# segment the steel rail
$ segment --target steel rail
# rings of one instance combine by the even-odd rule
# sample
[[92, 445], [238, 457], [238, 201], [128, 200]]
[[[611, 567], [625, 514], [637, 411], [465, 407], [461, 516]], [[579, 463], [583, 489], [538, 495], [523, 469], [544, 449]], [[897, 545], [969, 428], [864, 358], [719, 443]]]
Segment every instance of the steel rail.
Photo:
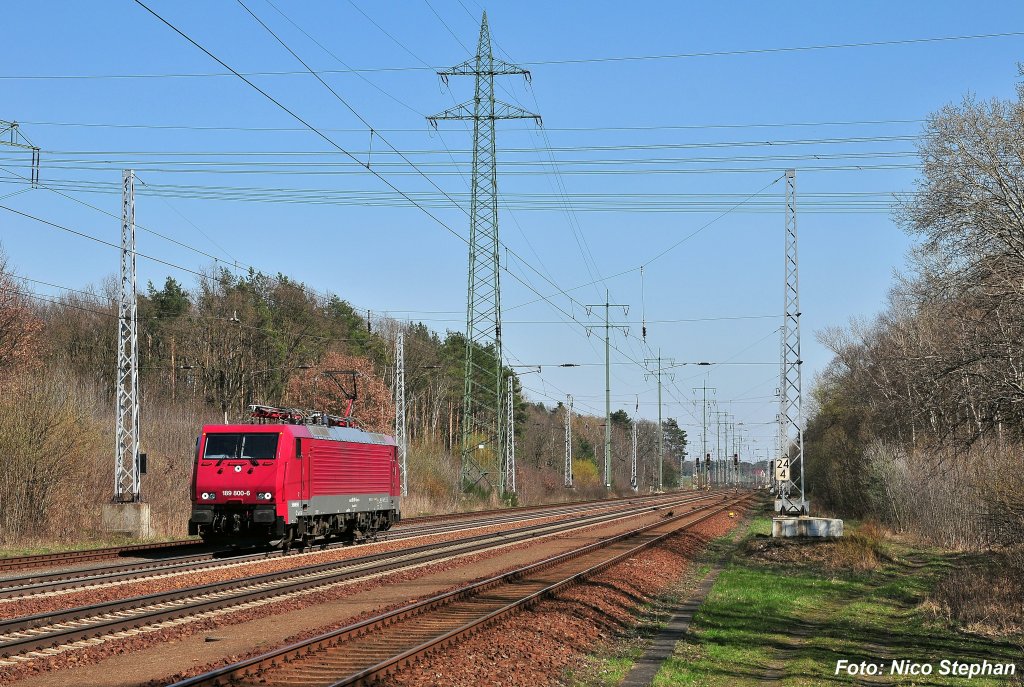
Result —
[[[402, 621], [431, 613], [500, 586], [520, 583], [524, 578], [596, 551], [641, 535], [670, 523], [691, 517], [696, 512], [692, 510], [520, 568], [374, 617], [360, 622], [174, 683], [171, 687], [219, 687], [235, 684], [246, 678], [265, 680], [264, 673], [304, 659], [315, 660], [333, 649], [351, 649], [340, 646], [347, 640], [365, 637], [372, 633], [393, 628]], [[601, 562], [528, 592], [497, 608], [486, 609], [482, 615], [416, 645], [386, 657], [338, 680], [309, 682], [330, 687], [365, 684], [413, 663], [421, 657], [475, 633], [514, 611], [531, 606], [569, 586], [583, 581], [659, 542], [751, 499], [753, 495], [745, 495], [718, 506], [714, 502], [695, 511], [711, 510], [680, 527], [645, 541]], [[290, 679], [288, 684], [296, 684], [298, 680]], [[386, 645], [378, 639], [377, 645]]]
[[[124, 581], [141, 580], [155, 576], [227, 567], [283, 556], [281, 550], [264, 550], [251, 553], [237, 553], [220, 550], [202, 554], [172, 557], [150, 561], [119, 564], [81, 570], [61, 571], [0, 579], [0, 599], [13, 599], [78, 588], [90, 588]], [[620, 505], [619, 501], [608, 503], [598, 501], [569, 506], [559, 505], [536, 510], [534, 514], [529, 513], [507, 514], [485, 519], [463, 520], [447, 523], [412, 525], [384, 533], [380, 539], [364, 543], [375, 543], [415, 538], [465, 529], [483, 527], [538, 518], [583, 512]], [[329, 544], [319, 550], [342, 548], [350, 544], [340, 542]], [[630, 504], [641, 499], [631, 496]], [[648, 499], [648, 504], [659, 499]]]
[[[463, 555], [484, 549], [507, 545], [628, 517], [644, 511], [653, 511], [708, 499], [707, 495], [684, 497], [671, 504], [645, 505], [630, 510], [587, 516], [560, 523], [548, 523], [520, 528], [503, 533], [484, 534], [458, 541], [431, 544], [390, 552], [274, 572], [248, 578], [231, 580], [60, 611], [16, 618], [0, 623], [0, 654], [5, 657], [67, 644], [81, 640], [238, 605], [251, 601], [261, 601], [288, 594]], [[193, 603], [167, 608], [169, 603], [199, 599]], [[75, 627], [74, 623], [94, 619], [98, 621]], [[125, 611], [140, 611], [127, 617]]]
[[[129, 545], [10, 557], [0, 557], [0, 572], [47, 567], [116, 558], [127, 553], [153, 551], [164, 549], [183, 548], [202, 546], [204, 542], [194, 539], [186, 539], [164, 542]], [[610, 503], [637, 498], [636, 495], [611, 499], [584, 500], [547, 504], [430, 515], [418, 516], [402, 520], [407, 523], [425, 523], [462, 517], [539, 510], [554, 506], [584, 505], [590, 503]]]
[[23, 556], [0, 558], [0, 571], [29, 569], [40, 567], [49, 567], [62, 564], [113, 558], [128, 552], [136, 552], [176, 548], [184, 548], [203, 544], [198, 540], [178, 540], [166, 542], [90, 549]]

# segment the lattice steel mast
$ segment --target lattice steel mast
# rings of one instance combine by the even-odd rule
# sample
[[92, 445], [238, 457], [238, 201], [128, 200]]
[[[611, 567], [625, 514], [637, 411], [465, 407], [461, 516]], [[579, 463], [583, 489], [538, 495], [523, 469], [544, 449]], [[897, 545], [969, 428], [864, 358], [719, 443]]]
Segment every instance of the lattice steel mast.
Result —
[[140, 439], [140, 422], [138, 360], [137, 299], [135, 236], [134, 170], [123, 170], [120, 283], [118, 305], [118, 358], [116, 380], [116, 396], [115, 468], [113, 501], [123, 503], [137, 502], [141, 500], [139, 455]]
[[[474, 133], [471, 193], [468, 284], [463, 409], [461, 433], [461, 479], [463, 488], [485, 481], [490, 485], [489, 473], [504, 454], [501, 411], [504, 381], [502, 360], [497, 178], [496, 164], [495, 121], [501, 119], [533, 119], [540, 123], [540, 117], [521, 108], [496, 100], [494, 94], [494, 77], [501, 75], [522, 75], [529, 79], [529, 72], [521, 67], [494, 58], [486, 13], [484, 11], [476, 55], [463, 63], [438, 73], [446, 83], [449, 76], [473, 76], [475, 80], [474, 99], [427, 118], [434, 127], [439, 120], [472, 120]], [[478, 458], [475, 452], [482, 445], [487, 452]]]
[[396, 339], [396, 356], [394, 385], [395, 401], [395, 437], [400, 465], [401, 475], [401, 490], [402, 496], [408, 496], [408, 475], [407, 456], [408, 452], [407, 439], [406, 404], [404, 345], [404, 333], [398, 332]]
[[634, 417], [631, 424], [632, 434], [631, 472], [630, 483], [634, 492], [638, 491], [637, 463], [638, 445], [638, 428], [636, 418]]
[[572, 487], [572, 394], [565, 394], [565, 487]]
[[712, 467], [712, 472], [711, 481], [717, 485], [721, 485], [721, 466], [723, 458], [722, 442], [723, 436], [723, 425], [726, 424], [724, 420], [729, 414], [725, 411], [715, 411], [712, 413], [715, 417], [716, 427], [716, 447], [715, 456]]
[[507, 394], [505, 406], [507, 414], [505, 425], [507, 433], [505, 448], [504, 472], [501, 491], [503, 495], [514, 494], [516, 490], [516, 468], [514, 422], [514, 375], [510, 374], [507, 379]]
[[[800, 346], [800, 326], [798, 246], [796, 203], [795, 170], [786, 170], [786, 178], [784, 305], [784, 319], [781, 332], [779, 434], [779, 450], [775, 471], [777, 485], [776, 512], [791, 514], [807, 513], [809, 505], [805, 498], [803, 460], [802, 393]], [[799, 475], [799, 486], [794, 480], [794, 471]]]

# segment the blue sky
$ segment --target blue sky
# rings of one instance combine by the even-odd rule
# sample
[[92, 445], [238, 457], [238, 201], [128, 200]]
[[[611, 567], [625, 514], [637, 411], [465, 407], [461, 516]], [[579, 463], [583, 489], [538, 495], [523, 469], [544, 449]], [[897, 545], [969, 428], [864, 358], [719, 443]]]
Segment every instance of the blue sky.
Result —
[[[677, 362], [728, 362], [742, 365], [678, 368], [665, 396], [667, 413], [692, 430], [700, 412], [690, 390], [706, 381], [765, 450], [774, 431], [783, 236], [783, 169], [797, 168], [806, 389], [829, 359], [813, 332], [879, 311], [911, 240], [892, 221], [886, 204], [914, 186], [914, 139], [928, 113], [965, 96], [1013, 97], [1024, 36], [876, 46], [635, 60], [592, 60], [991, 34], [1024, 30], [1024, 7], [1015, 2], [709, 3], [499, 3], [486, 6], [499, 57], [529, 66], [533, 82], [501, 77], [497, 96], [543, 115], [544, 133], [524, 120], [499, 123], [501, 238], [514, 254], [507, 267], [534, 288], [503, 275], [506, 352], [514, 363], [596, 363], [522, 378], [533, 399], [550, 402], [571, 391], [583, 412], [603, 412], [603, 347], [552, 305], [595, 324], [580, 305], [601, 302], [607, 287], [616, 303], [629, 303], [629, 336], [615, 334], [614, 405], [656, 418], [654, 385], [632, 361], [660, 352]], [[368, 309], [425, 321], [438, 330], [464, 328], [466, 245], [419, 209], [399, 204], [380, 180], [354, 164], [188, 43], [133, 2], [36, 2], [8, 16], [0, 72], [0, 118], [22, 122], [23, 132], [43, 150], [42, 183], [118, 215], [120, 168], [132, 165], [138, 172], [137, 222], [218, 258], [288, 274]], [[456, 77], [446, 88], [429, 68], [461, 63], [475, 47], [482, 7], [474, 0], [393, 1], [245, 2], [330, 83], [376, 134], [310, 76], [235, 2], [184, 3], [152, 0], [151, 7], [236, 69], [313, 124], [408, 194], [434, 191], [418, 173], [386, 153], [382, 138], [405, 153], [448, 194], [468, 194], [469, 131], [459, 122], [442, 122], [435, 133], [423, 118], [472, 97], [471, 80]], [[99, 283], [117, 271], [117, 251], [0, 210], [0, 242], [23, 276], [72, 287]], [[119, 221], [43, 188], [0, 200], [2, 204], [116, 243]], [[211, 258], [140, 231], [138, 250], [191, 269], [208, 267]], [[0, 149], [0, 196], [24, 189], [25, 156]], [[468, 235], [467, 215], [437, 197], [418, 196], [453, 231]], [[144, 259], [138, 262], [142, 283], [172, 275], [191, 286], [193, 276]], [[36, 284], [41, 295], [60, 290]]]

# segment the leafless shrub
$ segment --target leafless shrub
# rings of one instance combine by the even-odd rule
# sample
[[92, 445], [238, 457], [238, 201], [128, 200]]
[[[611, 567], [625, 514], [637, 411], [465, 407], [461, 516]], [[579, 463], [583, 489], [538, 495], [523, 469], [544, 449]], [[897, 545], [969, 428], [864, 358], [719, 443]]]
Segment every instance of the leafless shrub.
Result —
[[927, 540], [956, 548], [999, 546], [1024, 538], [1024, 478], [1020, 477], [1024, 439], [1024, 193], [1020, 184], [1024, 176], [1024, 105], [1019, 101], [980, 101], [969, 97], [930, 116], [918, 146], [924, 168], [915, 193], [901, 199], [895, 219], [923, 241], [911, 254], [911, 271], [899, 278], [884, 312], [877, 318], [822, 332], [819, 338], [835, 355], [814, 389], [816, 413], [806, 432], [809, 481], [819, 498], [842, 513], [879, 516], [900, 530], [916, 532]]
[[986, 561], [965, 565], [955, 569], [936, 585], [924, 607], [934, 615], [983, 634], [998, 635], [1024, 633], [1024, 570], [1020, 563], [1020, 550], [1014, 555], [1008, 553], [993, 557]]
[[82, 525], [82, 506], [94, 500], [88, 493], [74, 486], [88, 480], [92, 463], [91, 458], [106, 441], [91, 412], [93, 399], [73, 378], [57, 370], [47, 370], [47, 374], [21, 373], [3, 380], [0, 396], [0, 455], [4, 456], [5, 466], [0, 475], [0, 536], [8, 542], [20, 539], [65, 538], [73, 535]]

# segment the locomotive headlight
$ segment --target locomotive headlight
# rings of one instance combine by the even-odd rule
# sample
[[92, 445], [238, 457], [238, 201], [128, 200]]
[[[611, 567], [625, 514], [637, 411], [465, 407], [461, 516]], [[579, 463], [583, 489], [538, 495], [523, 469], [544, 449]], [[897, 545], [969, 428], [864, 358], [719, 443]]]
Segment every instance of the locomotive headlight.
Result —
[[215, 494], [211, 492], [204, 492], [200, 495], [203, 500], [212, 500], [215, 496]]
[[272, 499], [272, 494], [269, 492], [264, 492], [266, 493], [261, 493], [259, 496], [264, 500], [268, 501]]

